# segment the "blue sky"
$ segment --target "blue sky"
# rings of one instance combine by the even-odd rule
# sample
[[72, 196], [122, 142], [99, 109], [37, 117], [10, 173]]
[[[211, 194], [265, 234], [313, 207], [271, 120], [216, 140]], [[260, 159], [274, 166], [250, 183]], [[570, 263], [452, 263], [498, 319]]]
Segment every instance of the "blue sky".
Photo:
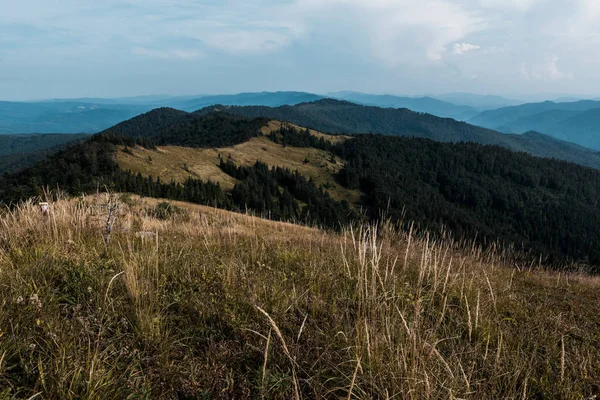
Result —
[[486, 94], [520, 95], [534, 93], [600, 95], [600, 0], [205, 0], [56, 0], [4, 0], [0, 17], [0, 99], [14, 100], [85, 96], [108, 97], [154, 94], [192, 94], [233, 93], [245, 91], [300, 90], [322, 93], [343, 90], [412, 95], [465, 91]]

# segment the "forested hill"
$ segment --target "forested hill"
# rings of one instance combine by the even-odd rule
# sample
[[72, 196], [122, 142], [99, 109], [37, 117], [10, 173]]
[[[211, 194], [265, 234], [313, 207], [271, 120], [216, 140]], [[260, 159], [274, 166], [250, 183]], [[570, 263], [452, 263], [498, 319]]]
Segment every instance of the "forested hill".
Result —
[[196, 114], [209, 114], [217, 110], [253, 118], [264, 117], [280, 120], [330, 133], [347, 133], [351, 134], [370, 133], [427, 138], [444, 142], [469, 142], [498, 145], [514, 151], [525, 152], [535, 156], [559, 159], [594, 168], [600, 169], [600, 155], [591, 150], [541, 134], [524, 137], [517, 135], [506, 134], [446, 118], [441, 118], [428, 114], [418, 113], [405, 109], [382, 108], [362, 105], [330, 99], [324, 99], [315, 102], [298, 104], [294, 106], [269, 107], [261, 106], [214, 106], [197, 111]]
[[532, 249], [535, 254], [547, 255], [554, 261], [566, 258], [600, 265], [600, 193], [600, 171], [561, 161], [533, 157], [523, 153], [515, 153], [499, 147], [467, 143], [450, 144], [421, 139], [414, 139], [376, 135], [360, 135], [335, 149], [348, 163], [339, 174], [345, 185], [360, 188], [365, 195], [365, 205], [373, 215], [384, 213], [395, 218], [416, 221], [435, 231], [446, 225], [454, 234], [497, 240], [505, 244], [512, 243], [522, 250]]
[[[557, 160], [538, 158], [497, 147], [470, 143], [444, 143], [426, 139], [363, 134], [334, 144], [303, 131], [284, 127], [265, 138], [256, 138], [265, 119], [249, 119], [222, 112], [190, 115], [169, 110], [159, 110], [94, 136], [85, 142], [68, 148], [29, 168], [0, 178], [0, 201], [8, 204], [40, 194], [42, 186], [59, 187], [74, 195], [105, 189], [212, 205], [233, 210], [253, 210], [276, 219], [299, 221], [337, 228], [362, 218], [355, 210], [366, 210], [366, 217], [375, 220], [385, 213], [397, 221], [413, 221], [420, 227], [437, 233], [443, 225], [457, 236], [485, 243], [496, 241], [530, 253], [531, 259], [545, 258], [558, 262], [582, 261], [595, 268], [600, 262], [600, 171]], [[312, 147], [330, 153], [331, 159], [343, 164], [339, 172], [330, 172], [344, 190], [361, 191], [362, 197], [357, 204], [333, 200], [324, 186], [318, 187], [314, 181], [283, 165], [271, 167], [262, 162], [249, 166], [236, 165], [224, 154], [217, 167], [235, 182], [232, 190], [225, 190], [218, 183], [206, 181], [211, 177], [191, 174], [186, 181], [176, 182], [121, 170], [115, 153], [131, 151], [127, 146], [144, 145], [153, 150], [156, 144], [187, 145], [198, 147], [231, 146], [245, 140], [273, 140], [277, 146], [300, 149]], [[147, 161], [152, 164], [152, 151], [168, 151], [168, 147], [151, 151]]]
[[31, 165], [38, 161], [42, 160], [48, 155], [56, 152], [67, 145], [77, 141], [82, 141], [90, 136], [86, 134], [20, 134], [16, 135], [8, 134], [4, 134], [0, 136], [0, 174], [7, 172], [13, 172]]
[[220, 147], [244, 142], [252, 137], [261, 135], [260, 129], [267, 124], [268, 120], [264, 118], [251, 119], [231, 114], [216, 113], [204, 114], [198, 114], [188, 113], [170, 108], [159, 108], [119, 124], [102, 132], [102, 136], [113, 136], [119, 138], [127, 138], [152, 142], [155, 145], [177, 145], [189, 147]]

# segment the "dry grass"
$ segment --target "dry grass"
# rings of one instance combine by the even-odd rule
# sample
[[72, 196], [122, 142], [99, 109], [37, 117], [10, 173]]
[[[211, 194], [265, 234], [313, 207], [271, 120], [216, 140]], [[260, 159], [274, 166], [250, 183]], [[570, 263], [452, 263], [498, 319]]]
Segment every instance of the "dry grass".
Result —
[[[230, 159], [239, 165], [251, 166], [258, 160], [272, 167], [277, 166], [289, 168], [293, 171], [297, 170], [306, 177], [312, 177], [317, 185], [328, 185], [331, 197], [339, 201], [345, 199], [352, 204], [359, 203], [361, 193], [344, 188], [335, 181], [334, 176], [344, 165], [343, 161], [337, 157], [335, 163], [331, 163], [331, 155], [324, 151], [313, 148], [284, 147], [266, 138], [252, 138], [247, 142], [235, 146], [216, 149], [189, 148], [173, 146], [162, 146], [155, 151], [142, 148], [131, 149], [132, 155], [121, 151], [117, 151], [117, 159], [120, 167], [125, 170], [130, 170], [135, 173], [141, 173], [146, 176], [160, 177], [164, 181], [174, 180], [180, 182], [185, 181], [189, 176], [218, 183], [226, 190], [232, 189], [237, 181], [219, 169], [219, 154], [225, 159]], [[305, 163], [306, 158], [309, 162]]]
[[157, 201], [126, 197], [109, 243], [104, 241], [102, 197], [54, 203], [49, 217], [41, 218], [36, 206], [29, 204], [0, 216], [0, 398], [146, 398], [294, 398], [471, 399], [524, 398], [587, 399], [600, 392], [600, 295], [597, 278], [536, 271], [518, 271], [505, 264], [505, 257], [449, 240], [437, 241], [394, 229], [388, 225], [356, 227], [339, 234], [202, 207], [178, 204], [188, 210], [165, 220], [152, 219], [147, 212]]
[[[293, 124], [286, 122], [282, 122], [275, 120], [271, 120], [266, 126], [261, 129], [262, 133], [266, 136], [272, 133], [280, 130], [282, 126], [293, 128], [299, 131], [304, 131], [306, 128]], [[345, 135], [334, 135], [321, 132], [311, 129], [309, 129], [309, 133], [314, 136], [318, 138], [322, 138], [334, 144], [342, 143], [347, 140], [351, 138], [351, 136]]]

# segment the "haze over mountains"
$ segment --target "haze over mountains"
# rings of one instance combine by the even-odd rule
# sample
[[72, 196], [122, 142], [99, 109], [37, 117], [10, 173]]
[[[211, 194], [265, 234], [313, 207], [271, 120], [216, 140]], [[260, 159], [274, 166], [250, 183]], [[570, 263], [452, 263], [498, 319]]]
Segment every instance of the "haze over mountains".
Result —
[[443, 117], [452, 118], [458, 120], [467, 120], [479, 114], [478, 110], [472, 107], [463, 105], [458, 105], [431, 97], [402, 97], [390, 95], [376, 95], [353, 92], [337, 92], [329, 94], [331, 98], [343, 100], [365, 105], [375, 106], [389, 108], [405, 108], [417, 112], [421, 112]]
[[473, 124], [508, 133], [524, 133], [530, 131], [538, 131], [560, 139], [565, 140], [598, 150], [600, 150], [600, 101], [588, 100], [581, 100], [573, 102], [564, 102], [560, 103], [548, 101], [540, 103], [533, 103], [485, 111], [468, 121]]
[[555, 102], [527, 103], [498, 96], [485, 96], [466, 93], [453, 93], [435, 96], [412, 97], [388, 95], [377, 95], [346, 91], [322, 95], [304, 92], [265, 92], [224, 95], [177, 96], [157, 95], [109, 99], [97, 98], [57, 99], [34, 102], [0, 102], [0, 134], [13, 133], [96, 133], [127, 119], [159, 107], [169, 107], [190, 112], [214, 105], [237, 106], [265, 106], [274, 107], [312, 102], [326, 98], [343, 100], [359, 104], [387, 108], [403, 108], [440, 117], [453, 119], [506, 133], [522, 134], [532, 130], [600, 151], [600, 141], [596, 135], [600, 120], [600, 113], [592, 110], [600, 108], [600, 101], [584, 100], [565, 102]]

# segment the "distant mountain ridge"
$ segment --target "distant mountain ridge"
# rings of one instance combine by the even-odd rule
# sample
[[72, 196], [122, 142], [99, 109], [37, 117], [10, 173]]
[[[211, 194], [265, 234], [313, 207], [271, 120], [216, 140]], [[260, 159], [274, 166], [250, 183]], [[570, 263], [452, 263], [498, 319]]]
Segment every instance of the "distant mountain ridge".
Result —
[[559, 159], [594, 168], [600, 168], [600, 154], [580, 146], [537, 133], [532, 133], [525, 135], [511, 135], [453, 120], [449, 118], [440, 118], [432, 115], [418, 113], [405, 109], [393, 109], [359, 105], [349, 102], [330, 99], [324, 99], [316, 102], [299, 104], [295, 106], [268, 107], [254, 106], [241, 107], [235, 106], [212, 106], [195, 113], [203, 114], [221, 111], [253, 118], [266, 117], [312, 128], [322, 132], [354, 134], [375, 133], [398, 136], [421, 137], [443, 142], [472, 142], [491, 145], [498, 145], [514, 151], [525, 152], [535, 156]]
[[600, 151], [600, 110], [600, 101], [590, 100], [579, 100], [581, 101], [559, 103], [548, 101], [540, 103], [532, 103], [486, 111], [468, 121], [472, 124], [498, 130], [502, 132], [519, 134], [532, 130], [539, 131], [559, 139], [564, 140]]
[[141, 114], [160, 107], [169, 107], [187, 111], [194, 111], [214, 104], [257, 105], [277, 106], [285, 104], [295, 104], [323, 99], [323, 96], [303, 92], [262, 92], [258, 93], [242, 93], [234, 95], [214, 95], [192, 96], [145, 96], [115, 99], [88, 98], [72, 99], [58, 99], [36, 102], [0, 102], [0, 134], [41, 133], [96, 133]]
[[[330, 99], [389, 109], [402, 109], [444, 118], [450, 118], [499, 132], [521, 134], [532, 131], [540, 132], [561, 140], [570, 142], [596, 150], [600, 150], [600, 114], [589, 110], [600, 109], [600, 101], [584, 100], [569, 102], [547, 102], [521, 104], [517, 101], [497, 96], [485, 96], [466, 93], [452, 93], [444, 95], [427, 97], [412, 97], [388, 95], [375, 95], [356, 92], [339, 92], [322, 95], [307, 92], [281, 91], [277, 92], [252, 92], [227, 95], [172, 96], [156, 95], [107, 99], [97, 98], [57, 99], [35, 102], [0, 102], [0, 134], [39, 133], [96, 133], [141, 114], [160, 107], [169, 107], [189, 112], [216, 105], [231, 106], [258, 106], [273, 107], [292, 106]], [[472, 128], [460, 127], [449, 122], [442, 124], [436, 121], [435, 125], [444, 127], [443, 131], [435, 132], [429, 136], [421, 132], [401, 133], [433, 138], [437, 140], [471, 140], [482, 143], [489, 143], [489, 139], [480, 137], [470, 138], [475, 134]], [[370, 126], [368, 120], [349, 126], [345, 124], [325, 124], [329, 130], [355, 130], [359, 132], [387, 132], [394, 129], [377, 124]], [[411, 130], [432, 131], [432, 126], [418, 128], [414, 122], [409, 122]], [[508, 147], [514, 150], [528, 151], [522, 145], [514, 147], [515, 140], [511, 140], [512, 145]], [[506, 138], [494, 138], [491, 143], [504, 145]], [[489, 110], [487, 108], [507, 104], [515, 105]], [[457, 139], [452, 132], [457, 129], [463, 131]], [[407, 119], [413, 118], [412, 114], [401, 111]], [[399, 126], [403, 123], [396, 120], [395, 125]], [[429, 118], [424, 116], [422, 123]]]
[[392, 108], [405, 108], [417, 112], [421, 112], [447, 118], [452, 118], [458, 120], [466, 120], [476, 116], [479, 112], [477, 109], [462, 105], [458, 105], [431, 97], [403, 97], [391, 95], [375, 95], [356, 92], [339, 92], [328, 94], [331, 98], [348, 101], [365, 105]]
[[11, 133], [15, 134], [32, 133], [95, 133], [124, 120], [154, 108], [150, 106], [119, 104], [102, 104], [71, 101], [51, 102], [30, 102], [26, 103], [14, 102], [0, 102], [0, 134]]
[[448, 93], [431, 97], [457, 105], [468, 106], [480, 111], [502, 108], [503, 107], [514, 106], [526, 103], [523, 101], [517, 100], [495, 95], [481, 95], [469, 93]]
[[218, 104], [227, 105], [258, 105], [274, 107], [284, 105], [295, 105], [300, 103], [316, 101], [324, 98], [324, 96], [305, 92], [297, 92], [290, 91], [286, 92], [256, 92], [242, 93], [230, 95], [206, 95], [184, 100], [169, 101], [165, 103], [168, 107], [179, 109], [190, 112], [209, 106]]

